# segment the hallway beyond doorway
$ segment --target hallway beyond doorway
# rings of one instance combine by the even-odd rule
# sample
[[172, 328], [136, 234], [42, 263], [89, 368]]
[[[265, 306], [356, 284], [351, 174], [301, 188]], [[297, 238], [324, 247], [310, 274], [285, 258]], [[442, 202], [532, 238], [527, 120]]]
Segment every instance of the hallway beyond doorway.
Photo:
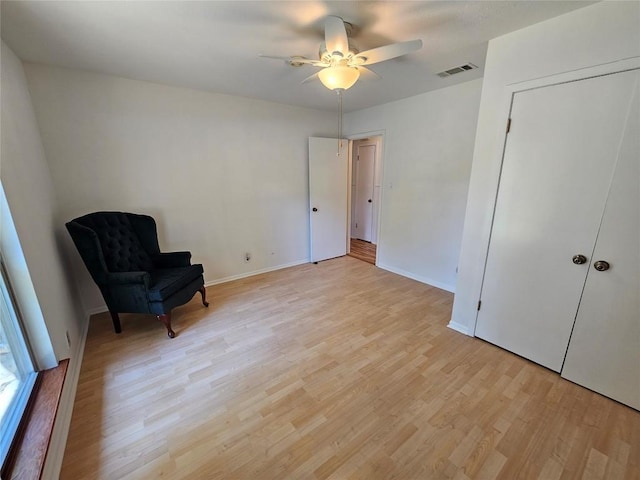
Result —
[[376, 257], [376, 245], [359, 239], [351, 238], [350, 243], [350, 251], [348, 255], [371, 264], [375, 265]]

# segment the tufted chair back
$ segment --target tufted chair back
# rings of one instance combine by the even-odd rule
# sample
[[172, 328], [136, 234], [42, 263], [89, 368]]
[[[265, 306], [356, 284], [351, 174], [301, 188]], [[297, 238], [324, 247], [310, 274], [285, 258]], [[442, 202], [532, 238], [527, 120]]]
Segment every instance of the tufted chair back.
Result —
[[[102, 272], [118, 272], [149, 271], [153, 270], [152, 256], [159, 253], [156, 224], [152, 217], [120, 212], [96, 212], [75, 219], [67, 226], [91, 274], [97, 282]], [[96, 249], [96, 241], [99, 247]]]
[[105, 212], [100, 214], [88, 215], [82, 224], [95, 232], [99, 240], [105, 263], [108, 271], [113, 272], [142, 271], [148, 271], [152, 269], [151, 258], [142, 245], [135, 230], [126, 214], [117, 212]]

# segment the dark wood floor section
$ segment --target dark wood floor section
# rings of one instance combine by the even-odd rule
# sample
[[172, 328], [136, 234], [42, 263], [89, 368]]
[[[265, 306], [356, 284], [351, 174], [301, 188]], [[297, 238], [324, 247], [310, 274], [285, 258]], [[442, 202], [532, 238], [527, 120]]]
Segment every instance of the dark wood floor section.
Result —
[[371, 264], [375, 265], [376, 257], [376, 245], [359, 239], [351, 238], [350, 243], [350, 251], [349, 256], [353, 257]]
[[168, 339], [163, 325], [152, 316], [123, 315], [123, 333], [114, 335], [108, 313], [95, 316], [91, 321], [62, 471], [61, 479], [214, 479], [281, 480], [364, 479], [370, 480], [495, 479], [638, 479], [640, 474], [640, 413], [560, 378], [557, 374], [489, 344], [447, 329], [453, 295], [345, 256], [316, 264], [307, 264], [207, 288], [211, 306], [203, 308], [198, 297], [174, 311], [175, 339]]

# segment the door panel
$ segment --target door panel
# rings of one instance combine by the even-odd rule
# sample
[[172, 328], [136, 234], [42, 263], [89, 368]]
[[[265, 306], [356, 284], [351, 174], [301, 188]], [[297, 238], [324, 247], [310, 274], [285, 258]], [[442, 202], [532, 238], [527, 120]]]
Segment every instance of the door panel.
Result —
[[[561, 376], [640, 410], [640, 135], [640, 100], [638, 92], [638, 74], [636, 74], [636, 89], [611, 188], [580, 306]], [[606, 260], [610, 265], [610, 270], [598, 271], [593, 268], [593, 263], [598, 260]]]
[[341, 152], [337, 155], [338, 139], [309, 137], [309, 184], [310, 206], [310, 259], [314, 262], [345, 255], [347, 250], [347, 214], [348, 170], [347, 141], [343, 141]]
[[572, 261], [573, 255], [582, 254], [589, 258], [593, 249], [615, 162], [634, 80], [632, 74], [622, 73], [516, 93], [512, 103], [511, 129], [507, 139], [482, 292], [482, 306], [477, 318], [476, 335], [556, 371], [561, 369], [589, 264], [576, 265]]
[[368, 145], [358, 147], [358, 154], [356, 172], [356, 186], [355, 203], [356, 201], [355, 215], [356, 229], [355, 227], [356, 238], [371, 242], [372, 238], [373, 210], [374, 186], [375, 164], [375, 145]]

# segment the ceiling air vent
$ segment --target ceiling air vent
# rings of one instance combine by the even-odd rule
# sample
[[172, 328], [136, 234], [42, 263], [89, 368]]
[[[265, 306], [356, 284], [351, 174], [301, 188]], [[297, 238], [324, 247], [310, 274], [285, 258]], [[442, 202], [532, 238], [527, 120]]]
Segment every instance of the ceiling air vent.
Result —
[[467, 63], [467, 64], [444, 71], [437, 74], [439, 77], [444, 78], [448, 77], [455, 74], [474, 69], [479, 68], [475, 65], [470, 63]]

